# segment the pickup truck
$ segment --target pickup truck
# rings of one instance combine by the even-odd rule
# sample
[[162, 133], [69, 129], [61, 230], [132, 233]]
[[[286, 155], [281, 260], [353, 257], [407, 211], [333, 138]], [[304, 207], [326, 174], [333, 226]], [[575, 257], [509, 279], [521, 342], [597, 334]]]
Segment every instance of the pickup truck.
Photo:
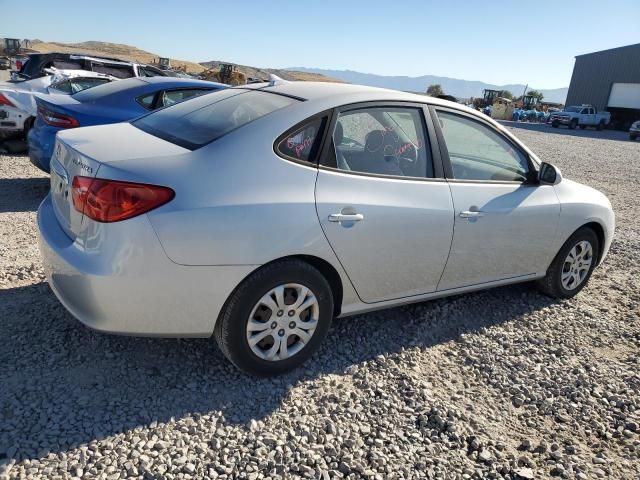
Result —
[[602, 131], [610, 122], [610, 112], [597, 112], [596, 108], [590, 105], [583, 105], [581, 106], [571, 106], [567, 107], [562, 111], [551, 114], [548, 121], [551, 123], [552, 127], [556, 128], [560, 125], [566, 125], [570, 129], [574, 129], [579, 126], [582, 130], [588, 126], [594, 127]]

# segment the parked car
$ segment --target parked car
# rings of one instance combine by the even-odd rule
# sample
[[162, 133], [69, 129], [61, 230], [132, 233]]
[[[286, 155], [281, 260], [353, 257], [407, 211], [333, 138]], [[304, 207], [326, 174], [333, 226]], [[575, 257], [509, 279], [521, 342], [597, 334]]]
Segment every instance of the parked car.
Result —
[[610, 122], [611, 114], [608, 112], [598, 112], [596, 108], [590, 105], [583, 105], [581, 106], [572, 106], [566, 107], [563, 111], [552, 113], [549, 117], [549, 121], [555, 129], [560, 125], [566, 125], [570, 129], [574, 129], [579, 126], [582, 130], [588, 126], [594, 127], [602, 131]]
[[287, 371], [310, 357], [324, 339], [333, 318], [507, 284], [536, 280], [540, 290], [556, 298], [574, 297], [586, 284], [594, 268], [606, 257], [614, 232], [614, 215], [608, 199], [598, 191], [564, 178], [556, 167], [543, 162], [499, 123], [466, 107], [433, 97], [354, 85], [272, 81], [207, 94], [126, 123], [59, 132], [52, 162], [51, 191], [38, 210], [40, 246], [50, 285], [64, 306], [83, 323], [100, 331], [138, 335], [215, 337], [223, 353], [239, 368], [258, 375]]
[[59, 70], [52, 68], [47, 70], [49, 75], [31, 80], [0, 86], [0, 132], [7, 136], [20, 134], [26, 136], [32, 125], [37, 114], [36, 96], [45, 95], [73, 94], [89, 88], [113, 81], [118, 79], [108, 75], [93, 72], [80, 70]]
[[29, 156], [32, 163], [45, 172], [49, 172], [49, 164], [53, 149], [56, 133], [62, 130], [71, 128], [115, 123], [129, 120], [159, 108], [174, 104], [200, 94], [207, 93], [228, 87], [223, 84], [206, 81], [164, 77], [151, 77], [149, 78], [133, 78], [95, 87], [75, 94], [36, 99], [38, 114], [31, 130], [28, 135]]
[[635, 121], [631, 126], [629, 132], [629, 139], [633, 141], [640, 136], [640, 119], [639, 121]]
[[64, 53], [38, 53], [29, 55], [27, 59], [13, 75], [12, 80], [17, 81], [38, 78], [47, 75], [47, 69], [53, 67], [58, 69], [73, 70], [82, 70], [100, 73], [120, 78], [166, 76], [174, 76], [167, 72], [153, 66], [130, 62], [108, 57], [97, 57], [85, 55]]

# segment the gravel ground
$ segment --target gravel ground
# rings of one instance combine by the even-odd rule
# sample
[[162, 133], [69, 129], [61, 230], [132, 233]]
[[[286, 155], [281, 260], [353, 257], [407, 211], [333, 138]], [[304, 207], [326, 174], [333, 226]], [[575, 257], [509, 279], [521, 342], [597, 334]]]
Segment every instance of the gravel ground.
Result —
[[23, 157], [0, 156], [0, 478], [365, 478], [578, 478], [640, 479], [640, 220], [637, 213], [640, 181], [640, 144], [627, 141], [625, 133], [555, 130], [543, 126], [516, 126], [513, 131], [545, 159], [558, 165], [566, 176], [602, 189], [616, 209], [618, 228], [610, 254], [581, 295], [570, 301], [553, 301], [522, 285], [485, 291], [336, 321], [324, 346], [304, 368], [275, 379], [255, 379], [242, 375], [226, 362], [210, 339], [171, 340], [118, 337], [95, 333], [82, 326], [61, 307], [45, 282], [36, 243], [35, 209], [47, 190], [48, 180]]

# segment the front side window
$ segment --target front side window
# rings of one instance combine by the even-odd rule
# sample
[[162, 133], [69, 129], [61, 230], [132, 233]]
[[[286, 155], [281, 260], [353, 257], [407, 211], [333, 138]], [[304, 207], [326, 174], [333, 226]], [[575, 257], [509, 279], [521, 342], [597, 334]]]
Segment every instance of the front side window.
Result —
[[425, 138], [425, 128], [421, 109], [405, 107], [373, 107], [343, 112], [339, 114], [333, 133], [333, 142], [335, 150], [335, 165], [339, 170], [373, 174], [424, 178], [433, 176], [433, 164], [428, 145]]
[[327, 118], [317, 118], [288, 134], [279, 142], [276, 148], [277, 152], [286, 157], [292, 158], [297, 160], [308, 161], [313, 159], [311, 155], [319, 139], [319, 135], [323, 127], [323, 123]]
[[529, 164], [525, 155], [518, 150], [500, 134], [481, 122], [459, 115], [438, 110], [438, 117], [448, 152], [454, 178], [465, 180], [508, 181], [516, 181], [523, 182], [527, 180], [529, 172]]
[[262, 117], [300, 101], [293, 98], [267, 92], [235, 88], [225, 89], [195, 98], [187, 102], [177, 104], [133, 121], [131, 124], [150, 134], [192, 150], [199, 148], [234, 130]]

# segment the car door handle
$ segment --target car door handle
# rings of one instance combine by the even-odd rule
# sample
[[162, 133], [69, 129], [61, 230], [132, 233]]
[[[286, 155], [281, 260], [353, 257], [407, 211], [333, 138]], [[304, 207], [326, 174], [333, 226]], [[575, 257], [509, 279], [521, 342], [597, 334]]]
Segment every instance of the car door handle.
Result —
[[335, 213], [328, 216], [328, 220], [331, 222], [355, 222], [364, 220], [364, 215], [360, 214], [349, 214]]
[[461, 211], [459, 215], [462, 218], [475, 218], [484, 216], [484, 212], [480, 211]]

